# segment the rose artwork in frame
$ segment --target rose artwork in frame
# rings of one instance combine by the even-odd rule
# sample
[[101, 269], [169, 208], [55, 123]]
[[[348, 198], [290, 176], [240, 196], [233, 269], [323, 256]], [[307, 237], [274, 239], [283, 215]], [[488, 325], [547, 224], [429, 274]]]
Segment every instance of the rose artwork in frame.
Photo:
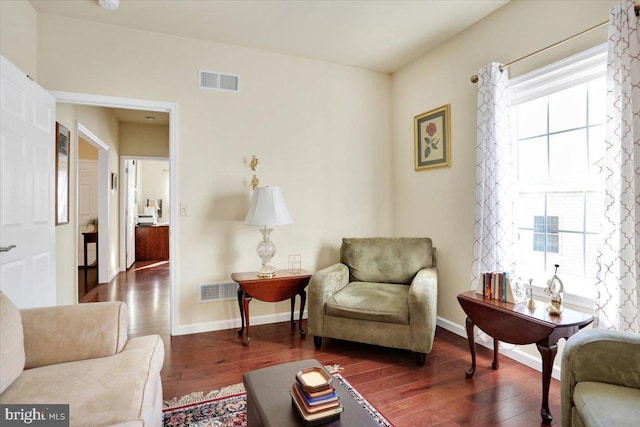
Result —
[[56, 225], [69, 224], [69, 194], [70, 148], [70, 131], [60, 123], [56, 122], [56, 138], [55, 163], [56, 173], [55, 180], [56, 202], [55, 212], [56, 214]]
[[432, 168], [450, 166], [451, 162], [450, 133], [450, 103], [437, 109], [431, 110], [414, 117], [415, 171]]

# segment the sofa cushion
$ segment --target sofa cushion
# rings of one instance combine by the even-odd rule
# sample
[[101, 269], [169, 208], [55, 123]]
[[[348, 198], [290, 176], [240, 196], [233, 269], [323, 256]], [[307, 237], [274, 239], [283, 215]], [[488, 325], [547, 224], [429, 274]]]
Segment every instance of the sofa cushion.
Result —
[[576, 384], [573, 397], [576, 411], [586, 426], [617, 426], [630, 425], [640, 419], [640, 390], [633, 388], [597, 382], [591, 382], [585, 381]]
[[432, 242], [430, 238], [343, 238], [341, 250], [341, 262], [349, 266], [350, 281], [393, 283], [409, 285], [417, 272], [423, 268], [432, 267], [434, 263]]
[[409, 325], [409, 309], [408, 304], [409, 286], [396, 284], [363, 282], [351, 282], [346, 286], [326, 301], [326, 314], [332, 316], [380, 322], [395, 323]]
[[20, 376], [0, 397], [0, 403], [70, 404], [70, 426], [103, 426], [141, 420], [140, 425], [151, 426], [158, 417], [153, 410], [159, 410], [156, 400], [161, 390], [160, 372], [164, 359], [164, 346], [159, 336], [154, 335], [129, 339], [121, 353], [111, 356], [57, 364], [25, 370]]
[[0, 393], [4, 392], [7, 388], [23, 371], [25, 364], [25, 355], [22, 320], [19, 310], [4, 293], [0, 290], [0, 365], [1, 369], [0, 374]]

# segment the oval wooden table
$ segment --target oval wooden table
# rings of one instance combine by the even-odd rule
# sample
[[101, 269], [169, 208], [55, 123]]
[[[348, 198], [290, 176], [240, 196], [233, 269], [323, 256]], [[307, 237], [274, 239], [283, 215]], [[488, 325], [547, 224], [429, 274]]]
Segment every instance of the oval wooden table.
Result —
[[242, 326], [237, 334], [243, 338], [243, 345], [248, 345], [250, 340], [249, 331], [250, 327], [249, 304], [253, 296], [259, 300], [269, 302], [277, 302], [291, 299], [291, 326], [295, 329], [294, 313], [295, 299], [296, 295], [300, 295], [301, 299], [299, 319], [300, 334], [304, 337], [306, 334], [302, 326], [302, 317], [306, 300], [306, 293], [305, 289], [311, 277], [311, 274], [303, 270], [296, 273], [286, 270], [276, 270], [275, 276], [271, 278], [266, 278], [258, 277], [256, 272], [232, 273], [231, 278], [239, 284], [238, 293], [238, 302], [241, 316]]
[[466, 329], [472, 360], [472, 366], [466, 372], [466, 378], [471, 379], [475, 373], [476, 365], [476, 359], [474, 333], [474, 325], [478, 327], [494, 339], [494, 359], [492, 365], [492, 369], [498, 369], [498, 341], [519, 345], [535, 343], [542, 358], [542, 402], [541, 415], [543, 423], [550, 424], [553, 418], [550, 412], [548, 398], [551, 375], [553, 364], [557, 351], [557, 343], [560, 338], [568, 338], [593, 321], [593, 316], [565, 308], [560, 316], [550, 315], [541, 301], [537, 301], [535, 310], [528, 309], [525, 303], [517, 304], [491, 299], [472, 291], [458, 294], [457, 298], [467, 316], [466, 323]]

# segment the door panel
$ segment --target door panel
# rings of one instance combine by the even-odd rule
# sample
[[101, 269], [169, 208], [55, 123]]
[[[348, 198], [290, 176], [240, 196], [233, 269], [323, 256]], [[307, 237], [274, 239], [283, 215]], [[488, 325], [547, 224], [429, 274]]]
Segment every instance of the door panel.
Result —
[[[84, 266], [84, 245], [83, 232], [92, 231], [92, 228], [85, 226], [90, 217], [98, 217], [98, 178], [99, 166], [97, 161], [85, 160], [79, 160], [78, 164], [78, 259], [77, 261], [79, 266]], [[94, 243], [88, 246], [88, 265], [92, 264], [95, 260], [96, 252]]]
[[49, 93], [32, 81], [4, 57], [0, 56], [0, 202], [0, 247], [15, 245], [14, 249], [0, 253], [0, 288], [20, 308], [55, 305], [56, 301], [54, 168], [55, 152], [55, 100]]
[[126, 219], [126, 269], [130, 268], [135, 261], [135, 226], [137, 210], [136, 199], [137, 201], [137, 165], [135, 160], [126, 160], [127, 186], [127, 205], [125, 213]]

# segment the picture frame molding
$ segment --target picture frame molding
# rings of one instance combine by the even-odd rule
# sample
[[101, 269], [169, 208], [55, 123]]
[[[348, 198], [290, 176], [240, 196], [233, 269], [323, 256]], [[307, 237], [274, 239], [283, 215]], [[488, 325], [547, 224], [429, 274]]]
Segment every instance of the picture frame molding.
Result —
[[[451, 146], [450, 103], [438, 108], [430, 110], [421, 114], [414, 116], [414, 167], [416, 171], [442, 167], [451, 167]], [[432, 122], [435, 120], [441, 121], [442, 125], [441, 133], [443, 141], [439, 141], [442, 143], [442, 158], [426, 161], [421, 161], [422, 155], [426, 148], [424, 140], [425, 138], [423, 127], [424, 122]]]
[[[56, 121], [55, 156], [55, 225], [69, 224], [69, 205], [70, 183], [70, 132], [68, 128]], [[61, 172], [66, 181], [65, 188], [60, 188], [61, 184]], [[67, 141], [62, 141], [63, 137]]]

